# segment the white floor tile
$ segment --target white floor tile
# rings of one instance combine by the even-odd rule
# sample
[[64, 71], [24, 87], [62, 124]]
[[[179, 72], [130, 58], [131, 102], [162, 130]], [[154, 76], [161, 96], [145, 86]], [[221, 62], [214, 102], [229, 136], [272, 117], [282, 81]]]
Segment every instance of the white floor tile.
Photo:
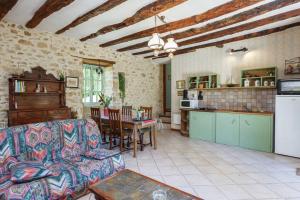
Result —
[[226, 174], [227, 178], [228, 177], [232, 180], [233, 180], [234, 183], [239, 184], [252, 184], [256, 183], [256, 181], [250, 177], [245, 174], [239, 173], [236, 173], [232, 174]]
[[300, 198], [300, 192], [284, 184], [270, 184], [265, 186], [267, 187], [278, 195], [283, 198]]
[[185, 178], [190, 185], [194, 186], [209, 185], [213, 185], [211, 181], [207, 178], [205, 176], [196, 174], [191, 174], [193, 175], [185, 175], [184, 174]]
[[216, 185], [223, 185], [234, 184], [234, 182], [226, 176], [220, 173], [216, 173], [212, 174], [208, 174], [206, 175], [208, 179]]
[[273, 192], [265, 186], [261, 184], [256, 184], [252, 185], [242, 185], [241, 187], [246, 191], [257, 199], [266, 199], [279, 198], [279, 196], [275, 193]]
[[180, 175], [173, 175], [169, 176], [163, 176], [163, 178], [167, 184], [171, 184], [170, 185], [175, 187], [180, 186], [185, 187], [189, 187], [189, 185], [185, 179], [184, 176]]
[[158, 168], [160, 172], [161, 175], [180, 175], [180, 173], [178, 169], [173, 165], [174, 166], [158, 166]]
[[197, 169], [198, 168], [192, 165], [180, 165], [182, 166], [177, 166], [177, 167], [181, 174], [185, 174], [183, 175], [190, 174], [201, 174], [199, 170]]
[[227, 198], [225, 196], [217, 187], [213, 186], [194, 186], [193, 188], [200, 198], [207, 200], [227, 200]]
[[236, 185], [221, 185], [217, 187], [225, 194], [225, 195], [228, 199], [235, 200], [250, 199], [254, 199], [254, 197], [249, 194], [243, 189], [240, 186]]
[[279, 183], [279, 180], [276, 179], [267, 174], [263, 173], [246, 173], [246, 175], [247, 175], [255, 180], [259, 183], [267, 184], [268, 183]]

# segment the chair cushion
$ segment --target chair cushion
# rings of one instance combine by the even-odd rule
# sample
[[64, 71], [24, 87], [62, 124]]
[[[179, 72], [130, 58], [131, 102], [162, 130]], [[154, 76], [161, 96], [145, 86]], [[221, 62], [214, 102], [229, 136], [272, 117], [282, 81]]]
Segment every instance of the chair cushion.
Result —
[[16, 183], [20, 183], [34, 180], [42, 178], [51, 175], [51, 172], [47, 169], [45, 167], [43, 164], [43, 163], [31, 161], [26, 161], [28, 162], [21, 162], [14, 164], [11, 168], [11, 181], [12, 181]]

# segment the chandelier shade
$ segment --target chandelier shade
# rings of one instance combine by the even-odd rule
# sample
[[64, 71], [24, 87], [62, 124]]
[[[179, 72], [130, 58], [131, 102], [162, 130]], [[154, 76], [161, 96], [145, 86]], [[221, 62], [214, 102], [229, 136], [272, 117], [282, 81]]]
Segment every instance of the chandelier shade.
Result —
[[164, 46], [164, 48], [165, 52], [170, 53], [171, 53], [175, 52], [178, 47], [178, 45], [174, 40], [174, 38], [169, 38], [168, 37], [167, 42]]
[[156, 50], [162, 49], [164, 46], [164, 42], [160, 37], [158, 33], [153, 33], [152, 36], [153, 37], [149, 40], [148, 45], [149, 48]]

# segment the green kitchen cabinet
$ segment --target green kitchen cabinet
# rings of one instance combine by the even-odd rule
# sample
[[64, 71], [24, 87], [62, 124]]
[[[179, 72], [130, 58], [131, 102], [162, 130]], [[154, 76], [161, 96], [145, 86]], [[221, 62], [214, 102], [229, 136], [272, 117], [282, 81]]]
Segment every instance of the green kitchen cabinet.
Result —
[[189, 134], [191, 138], [200, 139], [212, 142], [215, 142], [215, 113], [211, 112], [195, 112], [191, 111], [190, 114], [189, 120], [190, 120], [189, 130]]
[[216, 113], [216, 142], [222, 144], [238, 146], [240, 141], [239, 134], [239, 114], [229, 113]]
[[246, 148], [257, 150], [259, 151], [272, 152], [273, 148], [273, 115], [258, 115], [244, 114], [240, 114], [240, 146]]

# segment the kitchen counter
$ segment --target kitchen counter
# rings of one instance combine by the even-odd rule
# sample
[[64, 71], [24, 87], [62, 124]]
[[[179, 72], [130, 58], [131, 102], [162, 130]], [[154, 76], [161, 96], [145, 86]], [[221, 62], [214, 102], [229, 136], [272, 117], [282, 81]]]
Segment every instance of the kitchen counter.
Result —
[[234, 110], [220, 109], [209, 109], [211, 108], [203, 109], [195, 109], [183, 108], [179, 109], [182, 110], [187, 111], [204, 112], [216, 112], [229, 113], [246, 114], [263, 115], [272, 115], [275, 113], [271, 112], [267, 112], [253, 111]]

